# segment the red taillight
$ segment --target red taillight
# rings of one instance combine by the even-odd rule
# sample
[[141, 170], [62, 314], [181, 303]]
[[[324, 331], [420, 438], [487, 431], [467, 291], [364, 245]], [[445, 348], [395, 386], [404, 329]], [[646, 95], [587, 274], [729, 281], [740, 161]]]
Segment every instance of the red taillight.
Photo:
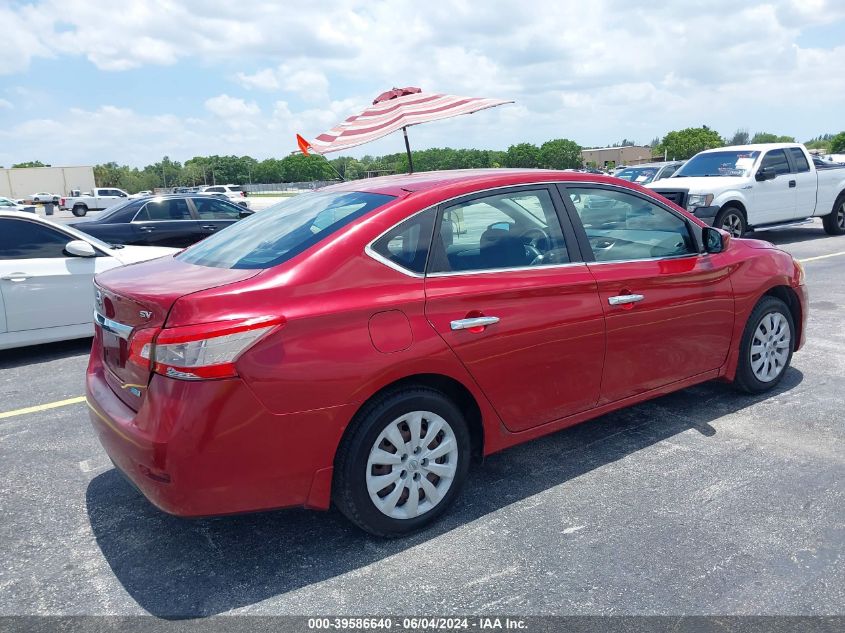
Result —
[[60, 198], [60, 206], [65, 206], [65, 198]]
[[246, 192], [244, 191], [242, 191], [240, 192], [242, 197], [246, 197]]
[[129, 347], [128, 362], [135, 364], [145, 371], [149, 371], [151, 367], [152, 348], [155, 337], [160, 332], [160, 328], [148, 328], [144, 329], [135, 330], [129, 340]]
[[236, 376], [235, 362], [242, 353], [272, 331], [284, 324], [285, 318], [268, 316], [247, 319], [218, 322], [165, 329], [161, 330], [155, 338], [151, 356], [153, 372], [173, 378], [191, 380], [223, 378]]

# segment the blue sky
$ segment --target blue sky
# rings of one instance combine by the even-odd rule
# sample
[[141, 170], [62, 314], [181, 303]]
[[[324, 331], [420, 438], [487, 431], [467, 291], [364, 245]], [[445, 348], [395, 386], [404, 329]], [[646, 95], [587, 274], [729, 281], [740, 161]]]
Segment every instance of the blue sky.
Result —
[[[248, 154], [260, 158], [285, 155], [295, 149], [294, 133], [315, 137], [394, 85], [418, 85], [424, 90], [514, 99], [516, 104], [410, 130], [414, 148], [443, 146], [503, 149], [512, 143], [566, 137], [585, 145], [609, 144], [626, 138], [645, 143], [673, 129], [706, 124], [729, 136], [738, 128], [794, 135], [800, 140], [845, 129], [845, 3], [838, 0], [781, 0], [763, 1], [701, 0], [646, 5], [625, 0], [595, 0], [591, 2], [442, 2], [425, 4], [403, 0], [384, 2], [341, 0], [328, 3], [206, 0], [111, 2], [103, 0], [0, 0], [0, 19], [5, 35], [0, 61], [0, 165], [36, 159], [53, 164], [92, 164], [109, 161], [142, 166], [167, 155], [179, 161], [200, 154]], [[396, 135], [350, 152], [357, 155], [402, 151], [402, 137]]]

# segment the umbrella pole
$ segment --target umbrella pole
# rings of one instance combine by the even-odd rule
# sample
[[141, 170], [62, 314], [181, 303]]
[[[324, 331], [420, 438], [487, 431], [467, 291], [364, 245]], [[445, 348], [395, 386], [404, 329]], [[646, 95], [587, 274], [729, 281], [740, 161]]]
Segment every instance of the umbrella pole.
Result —
[[402, 128], [404, 137], [405, 146], [409, 164], [409, 169], [408, 174], [413, 173], [413, 166], [412, 157], [407, 131], [407, 126]]

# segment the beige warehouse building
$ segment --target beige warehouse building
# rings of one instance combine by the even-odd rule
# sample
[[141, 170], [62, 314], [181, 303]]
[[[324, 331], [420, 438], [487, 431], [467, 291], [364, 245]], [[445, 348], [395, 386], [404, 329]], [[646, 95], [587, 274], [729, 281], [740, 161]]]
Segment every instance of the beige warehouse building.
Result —
[[612, 165], [618, 166], [623, 165], [633, 165], [651, 162], [653, 161], [651, 148], [647, 146], [623, 146], [619, 147], [612, 147], [589, 149], [582, 149], [582, 161], [586, 165], [591, 163], [598, 167], [608, 167]]
[[63, 196], [69, 194], [71, 190], [89, 191], [95, 187], [93, 167], [89, 166], [70, 166], [66, 167], [43, 167], [0, 169], [0, 196], [16, 199], [23, 198], [34, 193], [45, 192], [56, 194]]

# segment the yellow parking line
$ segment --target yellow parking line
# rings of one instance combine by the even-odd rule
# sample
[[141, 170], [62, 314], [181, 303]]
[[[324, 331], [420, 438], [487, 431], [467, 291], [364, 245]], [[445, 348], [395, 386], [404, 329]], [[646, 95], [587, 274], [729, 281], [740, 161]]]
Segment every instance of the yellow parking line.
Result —
[[87, 399], [83, 396], [43, 404], [0, 413], [0, 419], [8, 418], [47, 410], [84, 402]]
[[824, 255], [816, 256], [802, 259], [798, 260], [802, 263], [804, 263], [824, 259], [839, 256], [845, 255], [845, 251], [838, 252]]

